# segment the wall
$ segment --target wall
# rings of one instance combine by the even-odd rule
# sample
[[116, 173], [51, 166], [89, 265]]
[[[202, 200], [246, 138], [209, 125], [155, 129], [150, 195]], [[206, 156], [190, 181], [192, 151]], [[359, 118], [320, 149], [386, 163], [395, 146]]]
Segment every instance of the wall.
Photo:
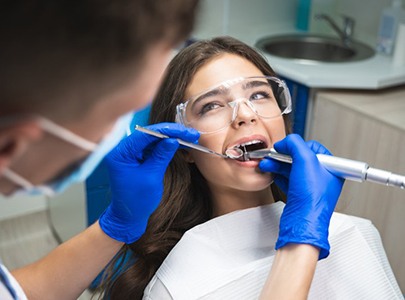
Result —
[[[310, 25], [310, 30], [314, 32], [334, 34], [333, 30], [322, 21], [321, 22], [314, 20], [314, 16], [319, 13], [326, 13], [331, 15], [335, 19], [338, 24], [342, 24], [342, 20], [341, 15], [346, 15], [355, 19], [354, 38], [370, 45], [375, 45], [377, 37], [381, 14], [383, 9], [391, 5], [391, 0], [312, 0], [312, 5]], [[405, 8], [405, 0], [402, 0], [403, 4]]]
[[220, 35], [229, 35], [240, 39], [249, 44], [253, 44], [256, 37], [262, 35], [267, 35], [273, 32], [288, 31], [294, 30], [296, 6], [296, 0], [286, 0], [282, 1], [272, 0], [253, 0], [249, 1], [241, 0], [203, 0], [201, 3], [201, 10], [193, 36], [197, 38], [208, 38]]
[[[254, 0], [250, 1], [238, 0], [202, 0], [201, 5], [201, 11], [194, 34], [195, 38], [208, 38], [219, 35], [231, 35], [253, 45], [255, 39], [259, 35], [263, 35], [287, 31], [293, 31], [295, 26], [296, 12], [298, 0], [287, 0], [283, 1], [271, 0]], [[314, 20], [315, 14], [322, 13], [330, 14], [334, 18], [338, 24], [342, 24], [342, 20], [341, 15], [346, 15], [354, 18], [356, 22], [354, 32], [354, 38], [371, 45], [375, 45], [377, 36], [381, 13], [384, 8], [390, 6], [392, 0], [312, 0], [309, 32], [322, 33], [331, 35], [335, 35], [332, 29], [323, 22]], [[405, 6], [405, 0], [402, 0], [404, 8]]]

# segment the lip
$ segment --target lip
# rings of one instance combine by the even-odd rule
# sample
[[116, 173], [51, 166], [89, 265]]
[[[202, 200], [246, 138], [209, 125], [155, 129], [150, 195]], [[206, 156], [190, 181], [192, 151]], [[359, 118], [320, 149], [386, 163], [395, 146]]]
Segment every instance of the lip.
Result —
[[231, 160], [231, 162], [236, 164], [242, 167], [249, 168], [257, 168], [258, 166], [260, 161], [258, 160], [241, 161], [237, 160]]

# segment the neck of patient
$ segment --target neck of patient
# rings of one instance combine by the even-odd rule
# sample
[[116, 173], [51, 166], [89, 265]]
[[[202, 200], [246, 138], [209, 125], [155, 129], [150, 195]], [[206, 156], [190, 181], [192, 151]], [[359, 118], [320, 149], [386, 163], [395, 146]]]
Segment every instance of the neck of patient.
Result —
[[259, 206], [274, 203], [274, 199], [271, 192], [270, 187], [260, 191], [253, 191], [229, 190], [223, 190], [216, 188], [211, 189], [213, 202], [213, 217], [215, 217], [229, 213], [235, 211]]

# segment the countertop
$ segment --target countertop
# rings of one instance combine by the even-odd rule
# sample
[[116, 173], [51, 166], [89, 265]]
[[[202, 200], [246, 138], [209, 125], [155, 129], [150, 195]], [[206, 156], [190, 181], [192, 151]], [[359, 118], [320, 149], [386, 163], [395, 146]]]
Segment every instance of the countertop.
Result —
[[295, 60], [282, 58], [266, 54], [262, 52], [276, 73], [312, 88], [330, 88], [353, 89], [380, 89], [405, 84], [405, 66], [393, 66], [389, 57], [377, 54], [372, 58], [357, 62], [337, 63], [300, 63]]

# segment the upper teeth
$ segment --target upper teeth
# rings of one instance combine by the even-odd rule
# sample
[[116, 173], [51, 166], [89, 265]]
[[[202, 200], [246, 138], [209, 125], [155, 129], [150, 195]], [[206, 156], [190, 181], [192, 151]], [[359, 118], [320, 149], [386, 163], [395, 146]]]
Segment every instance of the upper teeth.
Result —
[[259, 140], [251, 140], [253, 141], [249, 141], [245, 143], [238, 145], [234, 146], [237, 147], [244, 147], [250, 145], [261, 143], [263, 143], [263, 141]]

